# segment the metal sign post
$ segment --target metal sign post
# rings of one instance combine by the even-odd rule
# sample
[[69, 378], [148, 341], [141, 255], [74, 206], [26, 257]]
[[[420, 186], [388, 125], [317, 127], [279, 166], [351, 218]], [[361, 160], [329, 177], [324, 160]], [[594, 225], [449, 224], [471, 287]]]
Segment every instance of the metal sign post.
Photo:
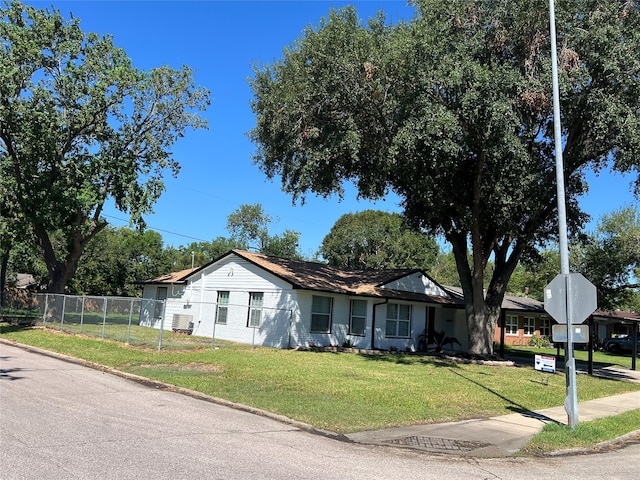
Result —
[[[545, 310], [547, 306], [547, 294], [552, 293], [549, 288], [554, 282], [559, 283], [560, 292], [564, 291], [564, 301], [560, 293], [560, 308], [555, 309], [565, 312], [559, 314], [568, 325], [567, 334], [567, 343], [565, 363], [565, 371], [567, 387], [567, 396], [565, 402], [565, 409], [568, 415], [568, 423], [573, 429], [578, 425], [577, 396], [575, 370], [575, 361], [573, 353], [573, 339], [571, 323], [582, 323], [576, 320], [575, 308], [578, 307], [571, 297], [572, 293], [569, 271], [568, 249], [563, 161], [562, 154], [562, 142], [558, 78], [558, 68], [555, 21], [555, 13], [554, 0], [549, 0], [550, 14], [550, 32], [553, 94], [554, 130], [556, 169], [559, 236], [561, 275], [552, 281], [545, 291]], [[561, 321], [552, 314], [559, 323]]]

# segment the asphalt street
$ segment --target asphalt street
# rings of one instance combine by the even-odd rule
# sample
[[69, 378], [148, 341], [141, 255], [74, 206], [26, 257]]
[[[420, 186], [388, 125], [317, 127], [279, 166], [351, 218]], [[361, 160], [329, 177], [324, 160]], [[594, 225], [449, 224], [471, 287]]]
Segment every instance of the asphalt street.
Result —
[[581, 478], [636, 479], [640, 470], [640, 445], [633, 445], [602, 454], [565, 456], [550, 458], [500, 458], [478, 459], [440, 455], [385, 446], [367, 445], [338, 440], [309, 432], [292, 424], [181, 394], [148, 386], [105, 372], [5, 344], [0, 342], [0, 476], [1, 480], [36, 479], [327, 479], [442, 479], [554, 479]]

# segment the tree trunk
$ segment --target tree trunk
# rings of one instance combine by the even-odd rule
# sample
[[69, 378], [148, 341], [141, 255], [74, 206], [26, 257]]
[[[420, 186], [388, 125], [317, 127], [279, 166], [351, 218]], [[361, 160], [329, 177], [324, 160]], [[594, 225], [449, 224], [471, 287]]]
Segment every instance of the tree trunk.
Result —
[[482, 312], [477, 312], [471, 307], [467, 306], [465, 309], [467, 318], [468, 340], [469, 344], [468, 353], [479, 355], [491, 355], [494, 351], [494, 337], [495, 331], [501, 310], [486, 309]]
[[67, 282], [73, 277], [77, 270], [79, 261], [84, 251], [86, 244], [108, 224], [105, 223], [95, 226], [87, 236], [83, 237], [78, 233], [73, 234], [70, 240], [67, 254], [64, 261], [59, 261], [48, 234], [45, 228], [41, 225], [34, 225], [34, 232], [43, 251], [45, 263], [47, 267], [49, 278], [47, 289], [47, 293], [64, 293]]
[[493, 252], [495, 259], [495, 266], [490, 284], [486, 292], [483, 285], [484, 270], [487, 259], [478, 253], [482, 248], [477, 246], [473, 253], [473, 270], [469, 265], [466, 233], [454, 233], [447, 236], [447, 240], [451, 243], [463, 291], [468, 335], [468, 352], [477, 355], [492, 355], [494, 350], [494, 336], [500, 315], [502, 303], [506, 290], [507, 282], [517, 263], [522, 251], [521, 245], [517, 243], [509, 249], [510, 242], [506, 240], [503, 245], [496, 242]]

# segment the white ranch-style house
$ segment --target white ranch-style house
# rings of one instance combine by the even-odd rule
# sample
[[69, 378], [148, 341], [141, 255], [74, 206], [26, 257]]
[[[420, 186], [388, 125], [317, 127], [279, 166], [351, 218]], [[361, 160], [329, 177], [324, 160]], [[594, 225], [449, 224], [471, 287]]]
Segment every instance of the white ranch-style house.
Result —
[[[141, 325], [231, 341], [280, 348], [347, 346], [368, 350], [418, 351], [436, 349], [435, 339], [445, 337], [454, 341], [439, 345], [447, 350], [467, 351], [468, 347], [467, 328], [461, 289], [440, 285], [420, 269], [360, 270], [356, 271], [342, 270], [319, 263], [287, 259], [239, 250], [233, 250], [201, 267], [172, 273], [142, 282], [144, 298], [164, 301], [155, 303], [156, 309], [142, 309], [140, 321]], [[502, 315], [494, 337], [495, 344], [528, 345], [536, 337], [549, 337], [554, 322], [544, 310], [543, 303], [532, 298], [505, 296], [502, 306]], [[640, 322], [640, 316], [634, 313], [596, 311], [592, 317], [592, 336], [599, 342], [608, 337], [631, 332], [631, 326]]]
[[238, 250], [233, 250], [203, 266], [143, 281], [143, 297], [166, 301], [156, 303], [156, 310], [141, 312], [141, 325], [188, 332], [195, 335], [279, 348], [350, 345], [356, 348], [407, 351], [417, 350], [420, 334], [438, 332], [459, 341], [445, 346], [463, 351], [467, 349], [466, 319], [459, 297], [451, 294], [421, 270], [415, 269], [345, 271], [318, 263], [280, 258]]

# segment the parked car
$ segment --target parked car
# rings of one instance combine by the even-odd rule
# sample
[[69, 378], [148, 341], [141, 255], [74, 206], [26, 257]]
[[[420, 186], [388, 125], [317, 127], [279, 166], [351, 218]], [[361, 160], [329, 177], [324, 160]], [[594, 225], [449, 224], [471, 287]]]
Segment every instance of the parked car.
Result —
[[[627, 335], [610, 338], [605, 339], [602, 346], [605, 351], [612, 353], [631, 353], [633, 346], [632, 337]], [[637, 352], [640, 353], [640, 336], [638, 336], [637, 343]]]

